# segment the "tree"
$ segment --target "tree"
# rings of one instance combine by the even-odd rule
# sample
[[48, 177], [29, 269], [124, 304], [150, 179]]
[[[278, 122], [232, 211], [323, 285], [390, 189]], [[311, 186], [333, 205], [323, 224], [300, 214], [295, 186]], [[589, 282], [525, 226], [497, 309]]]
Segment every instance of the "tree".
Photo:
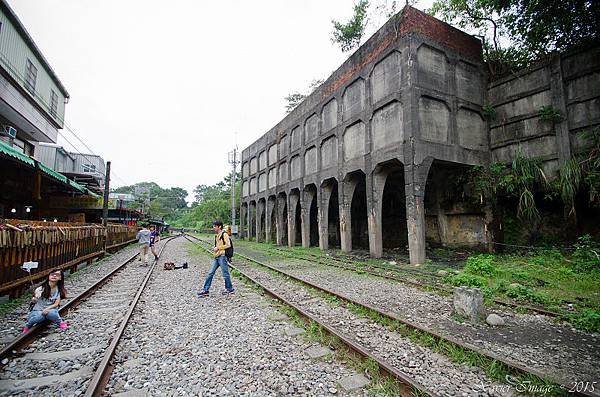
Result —
[[369, 6], [369, 0], [359, 0], [359, 2], [353, 6], [353, 14], [349, 21], [342, 23], [332, 19], [333, 29], [331, 42], [338, 44], [343, 52], [348, 52], [358, 47], [364, 34], [368, 21], [367, 13]]
[[320, 85], [325, 81], [321, 79], [313, 79], [309, 86], [306, 94], [298, 92], [295, 92], [285, 97], [286, 102], [287, 100], [286, 108], [286, 112], [289, 113], [305, 99]]
[[173, 219], [177, 215], [175, 210], [187, 207], [186, 198], [188, 194], [186, 190], [178, 187], [164, 189], [154, 182], [141, 182], [133, 185], [125, 186], [113, 189], [113, 192], [118, 193], [132, 194], [135, 198], [136, 207], [143, 210], [147, 217], [164, 219], [169, 220]]
[[518, 68], [553, 51], [563, 51], [572, 46], [600, 39], [600, 2], [592, 0], [436, 0], [428, 12], [441, 18], [447, 22], [464, 29], [472, 31], [485, 38], [484, 47], [484, 57], [491, 65], [491, 73], [501, 74], [506, 70], [494, 68], [494, 63], [503, 63], [510, 68]]

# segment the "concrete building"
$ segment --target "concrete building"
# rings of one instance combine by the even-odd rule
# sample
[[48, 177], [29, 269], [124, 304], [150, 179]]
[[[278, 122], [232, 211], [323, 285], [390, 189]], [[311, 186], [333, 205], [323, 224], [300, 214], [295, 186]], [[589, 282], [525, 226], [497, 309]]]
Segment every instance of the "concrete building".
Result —
[[61, 158], [53, 158], [51, 166], [34, 158], [37, 146], [44, 143], [56, 143], [59, 129], [63, 128], [65, 104], [70, 96], [16, 15], [5, 0], [0, 0], [0, 218], [35, 219], [50, 219], [57, 218], [66, 220], [69, 214], [56, 212], [50, 205], [50, 201], [72, 199], [83, 196], [94, 199], [94, 194], [83, 186], [54, 170], [58, 168], [69, 167], [71, 162], [75, 162], [76, 158], [65, 152], [58, 153]]
[[[426, 239], [444, 245], [487, 245], [492, 238], [489, 232], [490, 212], [485, 206], [462, 201], [453, 194], [461, 175], [473, 166], [510, 158], [524, 146], [529, 153], [545, 153], [548, 164], [565, 158], [570, 137], [599, 115], [598, 82], [584, 95], [584, 105], [564, 100], [570, 84], [585, 85], [583, 80], [573, 84], [572, 79], [598, 79], [599, 57], [585, 56], [589, 63], [567, 79], [562, 73], [566, 59], [559, 57], [540, 67], [532, 78], [526, 71], [516, 81], [507, 78], [489, 85], [480, 40], [409, 6], [389, 21], [303, 102], [274, 127], [242, 152], [241, 235], [279, 244], [327, 247], [336, 246], [347, 252], [356, 247], [368, 249], [373, 257], [380, 257], [384, 247], [408, 247], [411, 264], [424, 263]], [[569, 116], [561, 122], [544, 129], [543, 133], [530, 129], [532, 123], [539, 123], [539, 107], [555, 106]], [[499, 117], [490, 123], [484, 116], [483, 105], [493, 105]], [[577, 62], [570, 58], [568, 65], [575, 68]]]
[[106, 166], [102, 157], [95, 155], [69, 152], [60, 145], [40, 142], [36, 144], [35, 154], [35, 158], [50, 168], [67, 176], [67, 177], [84, 186], [97, 194], [103, 194], [105, 181]]
[[7, 143], [20, 152], [30, 156], [34, 154], [34, 142], [46, 142], [53, 143], [57, 141], [58, 129], [63, 129], [65, 104], [70, 96], [16, 15], [5, 0], [0, 0], [0, 125], [0, 139]]

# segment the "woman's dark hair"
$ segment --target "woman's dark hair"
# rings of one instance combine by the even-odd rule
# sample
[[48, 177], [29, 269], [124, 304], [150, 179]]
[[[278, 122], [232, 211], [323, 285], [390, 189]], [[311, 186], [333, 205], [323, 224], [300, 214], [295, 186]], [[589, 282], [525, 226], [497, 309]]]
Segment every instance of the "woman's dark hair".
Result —
[[56, 272], [60, 272], [61, 276], [60, 280], [57, 283], [57, 287], [60, 293], [60, 298], [62, 299], [66, 298], [66, 290], [64, 287], [64, 271], [61, 269], [56, 269], [51, 271], [45, 281], [41, 285], [43, 289], [42, 293], [42, 297], [46, 299], [50, 298], [51, 289], [49, 283], [49, 278], [48, 280], [49, 275]]
[[219, 220], [215, 220], [213, 223], [213, 226], [217, 226], [221, 228], [223, 227], [223, 222]]

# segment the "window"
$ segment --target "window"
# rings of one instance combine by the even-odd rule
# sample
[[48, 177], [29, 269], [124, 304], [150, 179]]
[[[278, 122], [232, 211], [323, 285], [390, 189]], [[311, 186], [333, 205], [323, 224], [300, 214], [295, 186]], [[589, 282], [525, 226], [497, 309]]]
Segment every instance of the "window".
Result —
[[53, 117], [57, 117], [58, 99], [58, 97], [56, 93], [51, 88], [50, 103], [50, 113]]
[[95, 173], [96, 171], [96, 165], [92, 164], [82, 164], [82, 169], [84, 173]]
[[37, 74], [37, 69], [29, 59], [27, 59], [25, 79], [25, 87], [31, 94], [35, 94], [35, 89]]

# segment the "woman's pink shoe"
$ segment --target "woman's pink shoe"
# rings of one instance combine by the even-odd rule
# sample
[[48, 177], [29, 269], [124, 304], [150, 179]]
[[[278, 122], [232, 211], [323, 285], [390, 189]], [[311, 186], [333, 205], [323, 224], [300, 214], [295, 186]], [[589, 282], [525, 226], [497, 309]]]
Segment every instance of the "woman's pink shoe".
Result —
[[30, 330], [30, 328], [26, 326], [24, 327], [23, 328], [22, 333], [25, 334], [27, 334]]
[[59, 328], [62, 330], [64, 330], [68, 328], [69, 327], [67, 323], [66, 322], [62, 322], [59, 324]]

